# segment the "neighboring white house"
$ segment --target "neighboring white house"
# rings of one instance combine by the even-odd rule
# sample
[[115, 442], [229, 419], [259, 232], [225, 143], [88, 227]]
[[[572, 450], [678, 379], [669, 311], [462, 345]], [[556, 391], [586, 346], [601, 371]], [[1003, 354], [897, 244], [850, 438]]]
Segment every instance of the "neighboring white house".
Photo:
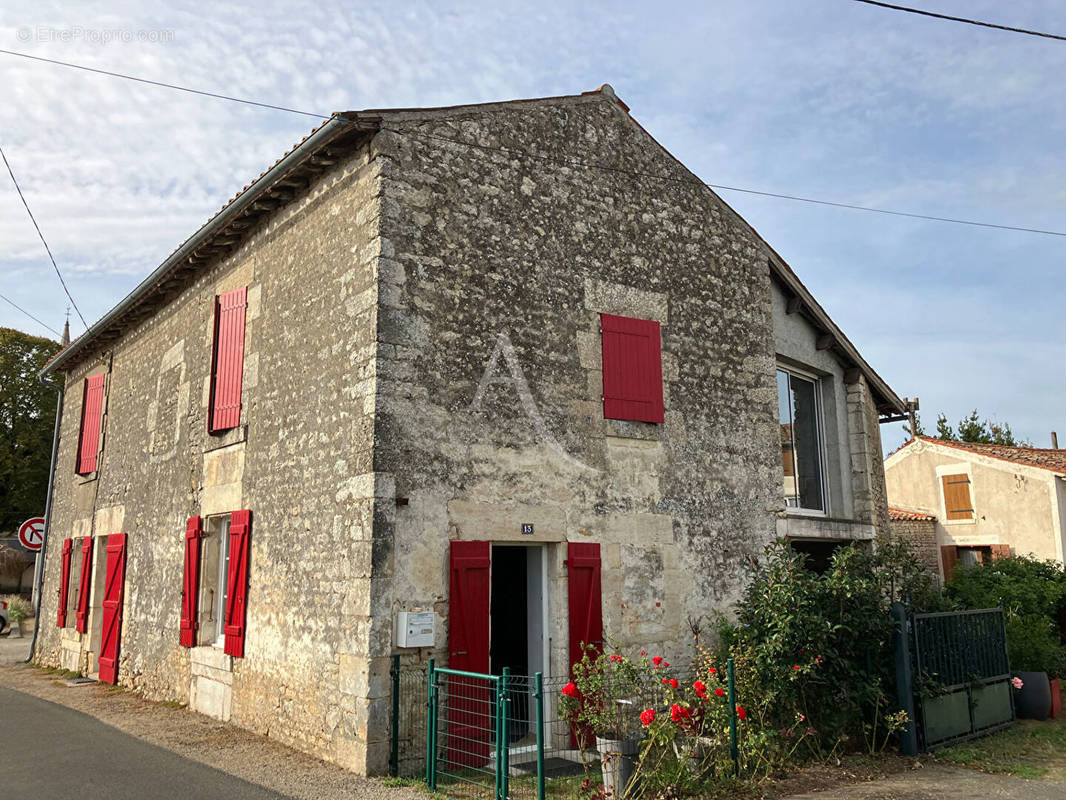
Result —
[[1063, 563], [1066, 540], [1066, 450], [1032, 448], [945, 441], [918, 436], [885, 459], [886, 484], [890, 506], [936, 516], [936, 532], [945, 578], [949, 578], [956, 563], [971, 564], [1005, 555], [1030, 555]]

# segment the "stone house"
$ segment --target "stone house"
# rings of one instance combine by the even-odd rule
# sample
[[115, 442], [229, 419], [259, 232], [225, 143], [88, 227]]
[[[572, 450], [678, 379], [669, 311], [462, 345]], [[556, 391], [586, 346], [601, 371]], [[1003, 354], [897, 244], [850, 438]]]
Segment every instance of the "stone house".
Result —
[[1029, 555], [1062, 563], [1066, 538], [1066, 450], [1032, 448], [948, 441], [918, 436], [885, 459], [885, 473], [890, 505], [935, 516], [935, 538], [940, 551], [941, 573], [947, 581], [957, 564], [969, 565], [1006, 555]]
[[381, 772], [387, 760], [390, 657], [470, 669], [565, 676], [581, 642], [611, 640], [681, 659], [692, 656], [692, 628], [730, 610], [765, 544], [782, 533], [812, 551], [888, 531], [878, 422], [901, 418], [903, 402], [869, 366], [786, 264], [747, 223], [657, 143], [606, 85], [581, 95], [435, 109], [364, 111], [334, 115], [227, 204], [123, 301], [53, 360], [44, 373], [66, 381], [42, 603], [36, 657], [231, 721], [361, 772]]

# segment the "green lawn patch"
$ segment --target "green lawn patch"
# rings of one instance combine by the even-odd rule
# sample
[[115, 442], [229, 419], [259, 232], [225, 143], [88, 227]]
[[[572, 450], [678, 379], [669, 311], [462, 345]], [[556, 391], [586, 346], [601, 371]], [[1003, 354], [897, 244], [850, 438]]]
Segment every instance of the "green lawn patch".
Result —
[[1028, 779], [1066, 779], [1066, 721], [1061, 719], [1042, 722], [1025, 720], [1010, 728], [987, 737], [971, 741], [937, 752], [936, 759], [992, 773], [1002, 773]]

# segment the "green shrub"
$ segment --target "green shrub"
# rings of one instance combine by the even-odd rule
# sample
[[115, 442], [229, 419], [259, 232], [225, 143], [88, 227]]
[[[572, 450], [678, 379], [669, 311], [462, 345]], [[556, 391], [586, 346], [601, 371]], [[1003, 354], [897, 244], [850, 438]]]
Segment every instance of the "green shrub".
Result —
[[1002, 607], [1005, 613], [1008, 656], [1012, 670], [1046, 671], [1053, 677], [1066, 677], [1066, 649], [1062, 646], [1058, 626], [1059, 615], [1066, 601], [1066, 573], [1053, 561], [1043, 561], [1028, 557], [1018, 556], [999, 559], [968, 568], [957, 569], [946, 588], [947, 594], [965, 608], [985, 608]]
[[843, 546], [834, 555], [829, 570], [820, 575], [806, 569], [804, 556], [791, 550], [785, 541], [771, 546], [743, 598], [735, 625], [725, 625], [720, 632], [723, 652], [734, 657], [746, 704], [766, 730], [787, 730], [801, 719], [812, 733], [811, 754], [851, 748], [864, 741], [869, 750], [884, 747], [885, 721], [891, 717], [894, 678], [891, 645], [893, 625], [889, 612], [893, 601], [903, 601], [919, 610], [939, 610], [945, 607], [932, 578], [921, 566], [905, 543], [880, 543], [876, 552], [858, 545]]

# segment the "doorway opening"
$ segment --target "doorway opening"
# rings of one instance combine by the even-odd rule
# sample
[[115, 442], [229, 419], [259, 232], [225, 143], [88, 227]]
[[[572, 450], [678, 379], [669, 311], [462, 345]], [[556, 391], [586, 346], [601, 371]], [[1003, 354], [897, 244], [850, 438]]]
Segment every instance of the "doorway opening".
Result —
[[491, 555], [490, 637], [490, 673], [500, 675], [506, 667], [511, 675], [522, 676], [511, 693], [509, 736], [512, 744], [533, 734], [530, 722], [533, 685], [531, 676], [538, 671], [548, 675], [546, 657], [548, 652], [547, 633], [546, 552], [544, 546], [493, 545]]

